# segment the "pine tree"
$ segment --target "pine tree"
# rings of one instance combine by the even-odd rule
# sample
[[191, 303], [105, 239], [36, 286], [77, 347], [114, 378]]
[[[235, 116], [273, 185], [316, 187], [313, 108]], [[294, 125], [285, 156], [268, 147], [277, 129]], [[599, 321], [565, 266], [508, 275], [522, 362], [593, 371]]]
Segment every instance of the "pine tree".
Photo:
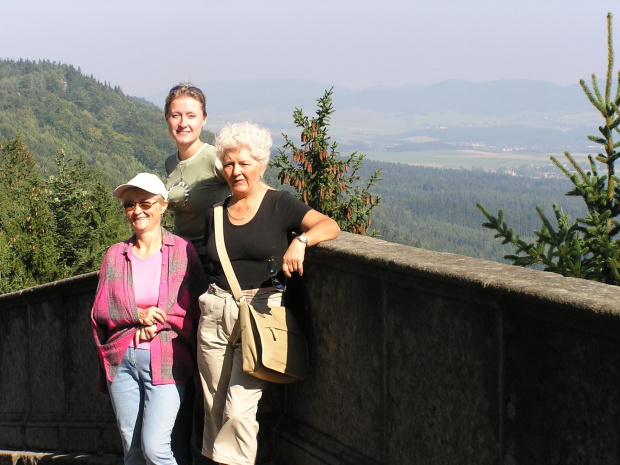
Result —
[[103, 255], [109, 245], [127, 238], [132, 234], [117, 200], [112, 197], [110, 189], [103, 181], [102, 176], [92, 169], [87, 167], [83, 158], [73, 161], [62, 152], [56, 159], [58, 174], [49, 178], [49, 203], [55, 219], [54, 226], [55, 238], [58, 251], [58, 264], [59, 272], [62, 277], [68, 277], [98, 269]]
[[56, 160], [58, 174], [50, 177], [46, 183], [32, 155], [18, 134], [12, 141], [0, 145], [0, 196], [5, 204], [0, 211], [0, 294], [10, 292], [91, 271], [98, 269], [105, 250], [112, 244], [130, 236], [131, 231], [117, 199], [113, 198], [109, 187], [104, 183], [101, 175], [86, 166], [83, 159], [74, 162], [62, 153]]
[[[516, 254], [504, 256], [516, 265], [527, 266], [542, 264], [545, 270], [562, 274], [611, 284], [620, 285], [620, 241], [618, 237], [620, 226], [618, 219], [620, 212], [620, 192], [617, 188], [618, 178], [615, 173], [615, 163], [619, 156], [620, 141], [614, 143], [614, 135], [619, 132], [620, 118], [620, 71], [617, 78], [615, 94], [612, 98], [613, 63], [614, 59], [612, 37], [612, 16], [610, 12], [607, 16], [608, 47], [608, 62], [604, 94], [600, 90], [596, 76], [592, 74], [592, 91], [582, 79], [580, 85], [590, 101], [603, 117], [604, 123], [599, 129], [600, 135], [587, 137], [593, 142], [601, 146], [603, 151], [595, 157], [588, 156], [590, 170], [586, 172], [568, 152], [564, 154], [574, 171], [567, 169], [552, 155], [551, 160], [575, 186], [565, 195], [582, 197], [587, 209], [587, 216], [572, 222], [557, 204], [553, 205], [556, 227], [543, 213], [541, 207], [536, 208], [542, 222], [541, 231], [534, 231], [537, 241], [530, 243], [524, 241], [503, 221], [503, 211], [499, 210], [497, 217], [493, 216], [479, 203], [477, 205], [487, 219], [483, 226], [496, 231], [495, 237], [516, 247]], [[599, 173], [596, 162], [604, 166], [607, 173]]]
[[0, 197], [4, 203], [0, 212], [0, 293], [10, 292], [45, 282], [53, 281], [58, 276], [56, 264], [57, 254], [52, 230], [54, 221], [47, 202], [47, 190], [32, 154], [21, 139], [19, 133], [12, 141], [0, 143]]
[[376, 235], [377, 231], [369, 229], [372, 223], [373, 208], [380, 204], [380, 197], [373, 195], [369, 189], [379, 182], [381, 169], [376, 170], [369, 178], [363, 181], [358, 173], [362, 166], [365, 155], [354, 152], [346, 160], [341, 158], [337, 149], [337, 142], [332, 142], [328, 132], [331, 116], [334, 111], [332, 104], [333, 88], [325, 92], [322, 98], [317, 99], [318, 105], [315, 118], [311, 119], [303, 114], [301, 109], [296, 108], [292, 116], [296, 125], [301, 131], [301, 147], [296, 146], [290, 138], [284, 134], [285, 142], [283, 148], [278, 148], [279, 155], [272, 160], [272, 166], [279, 168], [278, 178], [281, 184], [289, 184], [298, 191], [298, 196], [303, 202], [337, 221], [342, 230], [360, 234]]

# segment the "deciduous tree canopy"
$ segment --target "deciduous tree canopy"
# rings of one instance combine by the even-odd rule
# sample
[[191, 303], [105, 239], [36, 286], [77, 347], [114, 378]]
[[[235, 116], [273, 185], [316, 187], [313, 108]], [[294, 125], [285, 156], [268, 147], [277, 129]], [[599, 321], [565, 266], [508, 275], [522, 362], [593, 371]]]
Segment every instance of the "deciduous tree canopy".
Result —
[[47, 61], [0, 60], [0, 139], [11, 140], [19, 132], [24, 143], [29, 147], [45, 174], [54, 174], [56, 168], [54, 160], [62, 150], [76, 160], [82, 158], [86, 165], [98, 168], [110, 185], [120, 184], [141, 171], [150, 171], [163, 174], [163, 159], [176, 148], [168, 134], [162, 110], [154, 105], [141, 100], [124, 95], [120, 88], [98, 82], [95, 78], [83, 75], [79, 68]]

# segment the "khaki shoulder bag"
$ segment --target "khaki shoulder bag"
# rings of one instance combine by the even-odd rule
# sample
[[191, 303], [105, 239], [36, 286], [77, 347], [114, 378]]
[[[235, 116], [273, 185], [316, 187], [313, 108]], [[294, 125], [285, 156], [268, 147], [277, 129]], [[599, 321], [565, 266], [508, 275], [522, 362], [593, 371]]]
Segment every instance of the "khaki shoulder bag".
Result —
[[308, 368], [309, 361], [307, 344], [305, 336], [293, 314], [290, 310], [282, 306], [251, 305], [247, 303], [237, 280], [225, 247], [223, 229], [223, 207], [221, 203], [214, 207], [214, 221], [217, 252], [233, 295], [239, 308], [238, 324], [241, 337], [241, 347], [243, 358], [243, 371], [253, 376], [273, 383], [290, 383], [305, 378]]

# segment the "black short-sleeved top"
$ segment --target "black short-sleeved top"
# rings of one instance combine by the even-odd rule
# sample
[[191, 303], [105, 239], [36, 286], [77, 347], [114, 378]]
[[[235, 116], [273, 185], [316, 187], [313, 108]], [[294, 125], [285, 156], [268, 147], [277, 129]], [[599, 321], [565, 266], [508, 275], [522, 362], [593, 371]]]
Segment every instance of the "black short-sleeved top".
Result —
[[[284, 282], [281, 270], [283, 256], [289, 245], [291, 234], [301, 232], [301, 222], [311, 208], [287, 192], [268, 189], [255, 215], [246, 225], [232, 225], [225, 210], [231, 198], [224, 200], [223, 222], [225, 245], [234, 271], [242, 289], [250, 289], [272, 286], [268, 268], [268, 259], [275, 257], [279, 272], [278, 279]], [[224, 289], [231, 290], [221, 265], [216, 249], [213, 218], [213, 207], [206, 214], [205, 238], [207, 259], [214, 266], [209, 281]]]

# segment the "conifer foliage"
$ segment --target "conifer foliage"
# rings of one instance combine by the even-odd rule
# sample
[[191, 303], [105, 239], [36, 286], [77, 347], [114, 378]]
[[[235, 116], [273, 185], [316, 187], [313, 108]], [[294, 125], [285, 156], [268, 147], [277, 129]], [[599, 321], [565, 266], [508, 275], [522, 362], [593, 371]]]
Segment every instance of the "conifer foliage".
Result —
[[341, 158], [337, 150], [338, 142], [332, 141], [328, 133], [331, 115], [334, 111], [332, 104], [333, 88], [325, 91], [323, 97], [317, 99], [318, 107], [314, 119], [304, 115], [301, 109], [296, 108], [292, 116], [296, 125], [301, 131], [301, 146], [297, 146], [287, 135], [283, 134], [285, 141], [283, 148], [278, 148], [279, 155], [272, 160], [272, 165], [279, 169], [278, 178], [281, 184], [289, 184], [297, 191], [299, 199], [308, 205], [337, 221], [341, 230], [359, 234], [377, 235], [377, 231], [371, 229], [373, 210], [380, 202], [380, 197], [371, 193], [369, 189], [380, 181], [381, 169], [376, 169], [368, 179], [362, 180], [359, 174], [365, 155], [354, 152], [346, 159]]
[[86, 167], [83, 160], [73, 161], [63, 154], [56, 159], [58, 174], [44, 179], [32, 154], [18, 134], [11, 141], [0, 143], [0, 197], [3, 201], [3, 206], [0, 210], [0, 294], [10, 292], [91, 271], [97, 270], [107, 246], [131, 236], [130, 230], [117, 200], [112, 197], [110, 190], [96, 171]]
[[55, 269], [55, 253], [52, 227], [54, 218], [47, 202], [47, 191], [33, 156], [23, 142], [19, 134], [13, 140], [0, 144], [0, 196], [2, 203], [0, 210], [0, 293], [7, 292], [54, 280], [56, 276]]
[[56, 158], [57, 174], [48, 178], [49, 203], [54, 217], [54, 238], [58, 257], [56, 261], [57, 271], [60, 278], [69, 277], [98, 269], [102, 258], [108, 246], [125, 239], [132, 234], [117, 200], [110, 193], [110, 189], [93, 169], [87, 167], [83, 158], [74, 161], [63, 153]]
[[[537, 238], [532, 244], [524, 241], [503, 221], [503, 211], [499, 210], [497, 217], [493, 216], [479, 203], [477, 205], [487, 219], [483, 226], [496, 231], [495, 237], [516, 247], [516, 254], [504, 256], [516, 265], [527, 266], [542, 264], [545, 270], [572, 277], [582, 278], [620, 286], [620, 224], [618, 220], [620, 213], [620, 192], [618, 188], [619, 179], [615, 173], [615, 163], [620, 155], [620, 141], [613, 141], [620, 131], [620, 71], [617, 78], [615, 94], [612, 90], [614, 57], [612, 39], [612, 16], [610, 12], [607, 17], [608, 47], [608, 63], [604, 93], [600, 89], [596, 75], [592, 74], [592, 89], [581, 79], [580, 84], [589, 100], [600, 113], [605, 123], [599, 127], [600, 135], [588, 136], [589, 140], [601, 146], [602, 150], [596, 157], [589, 155], [589, 171], [585, 171], [567, 151], [564, 155], [574, 170], [569, 170], [552, 155], [551, 160], [575, 186], [565, 195], [581, 197], [587, 209], [585, 217], [572, 221], [557, 204], [553, 205], [556, 227], [543, 213], [541, 207], [536, 208], [542, 222], [541, 231], [533, 231]], [[597, 162], [604, 166], [605, 172], [599, 173]]]

